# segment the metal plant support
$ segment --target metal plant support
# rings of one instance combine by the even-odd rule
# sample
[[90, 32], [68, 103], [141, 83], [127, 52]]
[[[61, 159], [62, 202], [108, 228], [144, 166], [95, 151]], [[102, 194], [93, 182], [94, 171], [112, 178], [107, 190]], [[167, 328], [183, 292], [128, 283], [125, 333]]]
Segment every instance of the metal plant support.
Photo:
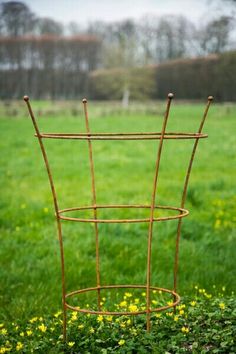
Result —
[[[177, 293], [177, 282], [179, 251], [179, 246], [182, 222], [182, 218], [188, 215], [189, 211], [185, 209], [185, 204], [189, 179], [199, 139], [208, 137], [202, 133], [203, 128], [210, 105], [214, 97], [209, 96], [197, 133], [186, 133], [166, 132], [166, 128], [173, 94], [168, 93], [167, 104], [162, 126], [161, 132], [152, 133], [148, 132], [126, 133], [92, 133], [90, 130], [87, 106], [87, 100], [83, 99], [83, 103], [86, 129], [86, 133], [46, 133], [40, 132], [33, 112], [30, 103], [28, 95], [24, 97], [35, 131], [35, 135], [38, 139], [48, 176], [52, 193], [56, 219], [60, 249], [61, 263], [62, 293], [63, 317], [63, 333], [64, 341], [66, 338], [66, 311], [69, 309], [83, 313], [106, 315], [133, 315], [146, 314], [146, 320], [147, 330], [150, 331], [150, 318], [152, 313], [159, 312], [176, 306], [180, 302], [180, 297]], [[157, 150], [152, 192], [150, 205], [98, 205], [96, 198], [95, 177], [94, 170], [93, 149], [92, 142], [95, 140], [158, 140]], [[100, 271], [100, 261], [98, 223], [149, 223], [148, 233], [147, 252], [146, 283], [142, 285], [102, 285]], [[92, 205], [60, 210], [58, 204], [57, 196], [52, 175], [43, 141], [45, 139], [64, 139], [87, 140], [88, 146], [91, 178], [92, 200]], [[62, 220], [78, 222], [90, 223], [94, 224], [96, 250], [96, 286], [67, 293], [65, 282], [65, 272], [64, 253], [62, 231]], [[193, 147], [185, 178], [180, 207], [155, 205], [158, 176], [162, 150], [164, 141], [169, 139], [194, 139]], [[178, 219], [178, 223], [176, 235], [173, 283], [173, 290], [157, 287], [152, 285], [151, 280], [151, 258], [153, 227], [153, 222], [160, 222], [174, 219]], [[105, 311], [101, 309], [100, 302], [101, 290], [122, 289], [142, 289], [146, 291], [146, 305], [145, 309], [134, 311]], [[150, 216], [146, 218], [114, 219], [100, 219], [98, 216], [98, 209], [112, 209], [117, 208], [130, 209], [141, 209], [145, 208], [150, 210]], [[91, 310], [87, 308], [82, 308], [70, 305], [67, 301], [69, 297], [93, 291], [97, 292], [97, 310]], [[152, 290], [156, 290], [168, 293], [173, 297], [173, 302], [165, 306], [152, 308], [150, 296]], [[66, 212], [76, 211], [81, 210], [93, 210], [93, 218], [79, 218], [66, 216]], [[154, 211], [158, 209], [175, 211], [177, 215], [160, 217], [154, 217]]]

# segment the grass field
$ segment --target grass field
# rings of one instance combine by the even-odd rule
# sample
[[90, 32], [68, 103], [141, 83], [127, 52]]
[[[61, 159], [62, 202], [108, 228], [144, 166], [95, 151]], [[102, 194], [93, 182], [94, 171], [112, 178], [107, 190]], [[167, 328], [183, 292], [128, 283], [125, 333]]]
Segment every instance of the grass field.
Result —
[[[4, 319], [24, 318], [45, 312], [50, 313], [60, 307], [61, 297], [59, 248], [57, 239], [51, 195], [43, 162], [37, 141], [33, 136], [34, 131], [23, 102], [9, 102], [0, 105], [1, 187], [0, 216], [1, 222], [0, 247], [0, 316]], [[204, 130], [210, 137], [200, 141], [192, 173], [186, 206], [190, 211], [189, 217], [184, 219], [180, 251], [179, 294], [191, 293], [193, 286], [197, 284], [206, 289], [226, 287], [228, 293], [236, 289], [236, 263], [235, 258], [236, 236], [236, 190], [235, 183], [236, 169], [235, 158], [236, 106], [229, 104], [222, 105], [214, 104], [210, 111]], [[98, 203], [131, 204], [150, 203], [157, 143], [153, 141], [99, 142], [93, 142], [97, 195]], [[145, 283], [147, 224], [107, 224], [99, 225], [102, 283]], [[55, 179], [60, 208], [91, 204], [91, 197], [87, 141], [73, 141], [51, 140], [45, 142]], [[123, 112], [118, 104], [90, 102], [90, 128], [94, 132], [118, 132], [155, 131], [160, 130], [164, 108], [164, 102], [152, 102], [149, 106], [135, 105]], [[95, 284], [95, 250], [93, 225], [63, 222], [63, 226], [66, 261], [66, 286], [69, 291]], [[194, 141], [165, 141], [158, 185], [157, 204], [179, 206], [185, 171]], [[157, 286], [171, 288], [173, 281], [174, 238], [177, 225], [176, 221], [155, 224], [154, 229], [152, 263], [152, 283]], [[80, 104], [75, 102], [32, 102], [42, 130], [50, 132], [73, 132], [86, 131]], [[173, 102], [167, 130], [193, 132], [197, 131], [205, 103], [191, 104]], [[102, 211], [100, 217], [129, 217], [127, 211]], [[149, 215], [141, 210], [136, 216]]]

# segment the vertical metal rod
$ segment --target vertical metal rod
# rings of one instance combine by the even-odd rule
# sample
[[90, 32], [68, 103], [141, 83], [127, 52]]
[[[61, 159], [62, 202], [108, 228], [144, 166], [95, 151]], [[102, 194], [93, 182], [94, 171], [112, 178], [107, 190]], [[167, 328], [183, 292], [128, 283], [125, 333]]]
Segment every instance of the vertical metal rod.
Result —
[[[91, 181], [92, 195], [92, 199], [94, 215], [94, 219], [97, 219], [97, 213], [96, 196], [95, 179], [94, 166], [93, 157], [92, 144], [90, 139], [88, 139], [89, 157], [90, 165]], [[98, 288], [97, 295], [98, 308], [100, 311], [101, 307], [101, 303], [100, 290], [99, 288], [101, 284], [100, 281], [100, 267], [99, 246], [99, 241], [98, 224], [94, 223], [95, 232], [96, 252], [96, 274], [97, 286]], [[83, 98], [85, 99], [82, 100], [84, 108], [84, 112], [86, 127], [86, 131], [89, 136], [90, 132], [89, 121], [88, 115], [87, 104], [87, 99]]]
[[[197, 137], [193, 146], [192, 154], [191, 155], [190, 160], [185, 179], [181, 202], [181, 208], [184, 208], [185, 203], [187, 194], [188, 185], [192, 168], [193, 162], [197, 148], [199, 139]], [[183, 219], [179, 219], [177, 228], [176, 241], [175, 253], [174, 270], [174, 290], [176, 293], [177, 287], [177, 278], [178, 270], [179, 250], [179, 245], [181, 232], [182, 220]], [[209, 96], [208, 99], [206, 107], [204, 111], [203, 116], [197, 133], [201, 133], [205, 122], [210, 105], [213, 100], [213, 96]]]
[[168, 95], [167, 106], [162, 127], [162, 129], [157, 154], [154, 179], [151, 202], [150, 217], [150, 218], [148, 234], [148, 239], [147, 262], [147, 268], [146, 291], [146, 302], [147, 324], [147, 331], [150, 331], [150, 297], [151, 275], [151, 261], [152, 245], [153, 223], [154, 214], [155, 206], [155, 202], [157, 186], [157, 182], [159, 170], [161, 156], [164, 137], [165, 132], [170, 109], [171, 101], [174, 96], [171, 92]]
[[59, 210], [58, 206], [57, 197], [53, 180], [47, 156], [37, 123], [29, 101], [29, 97], [28, 96], [24, 96], [24, 101], [26, 102], [28, 109], [38, 140], [41, 150], [45, 164], [49, 180], [52, 193], [55, 212], [56, 219], [57, 223], [58, 236], [60, 248], [61, 264], [61, 268], [62, 290], [62, 294], [63, 316], [63, 340], [66, 341], [66, 302], [65, 297], [66, 293], [65, 286], [65, 275], [64, 256], [63, 241], [62, 234], [62, 230], [61, 223], [59, 217]]

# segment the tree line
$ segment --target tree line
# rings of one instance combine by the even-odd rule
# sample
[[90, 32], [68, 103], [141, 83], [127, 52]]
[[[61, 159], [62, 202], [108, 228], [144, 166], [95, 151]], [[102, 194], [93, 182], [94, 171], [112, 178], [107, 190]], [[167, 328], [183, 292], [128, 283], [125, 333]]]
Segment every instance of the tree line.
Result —
[[[92, 92], [91, 72], [97, 69], [112, 69], [117, 70], [124, 69], [128, 72], [133, 69], [155, 65], [161, 65], [167, 61], [186, 58], [203, 57], [222, 53], [236, 48], [235, 33], [235, 17], [231, 14], [223, 13], [198, 25], [194, 24], [183, 16], [146, 16], [139, 20], [129, 19], [117, 22], [109, 23], [95, 21], [83, 27], [76, 23], [71, 23], [66, 26], [50, 18], [42, 18], [33, 13], [27, 5], [19, 1], [10, 1], [0, 3], [0, 97], [4, 98], [15, 97], [20, 97], [26, 92], [34, 97], [67, 98], [76, 98]], [[128, 81], [128, 75], [124, 88]]]

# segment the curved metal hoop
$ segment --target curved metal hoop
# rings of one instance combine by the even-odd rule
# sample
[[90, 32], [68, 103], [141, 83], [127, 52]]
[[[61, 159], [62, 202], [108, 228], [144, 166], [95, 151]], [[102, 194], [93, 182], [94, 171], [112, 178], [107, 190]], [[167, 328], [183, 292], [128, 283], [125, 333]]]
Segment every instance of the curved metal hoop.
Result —
[[[63, 220], [73, 221], [78, 222], [101, 223], [146, 223], [150, 222], [150, 218], [143, 218], [139, 219], [135, 218], [125, 219], [95, 219], [87, 218], [69, 217], [61, 215], [68, 212], [88, 210], [93, 210], [95, 206], [85, 206], [83, 207], [78, 207], [70, 208], [59, 210], [59, 218]], [[167, 206], [155, 206], [154, 209], [173, 211], [180, 212], [176, 215], [172, 215], [161, 217], [154, 217], [152, 221], [157, 222], [177, 219], [185, 217], [189, 214], [188, 210], [182, 208]], [[150, 206], [144, 205], [96, 205], [96, 209], [149, 209], [150, 211]]]
[[[143, 133], [89, 133], [91, 134], [83, 133], [40, 133], [40, 138], [59, 139], [85, 140], [161, 140], [161, 132], [151, 133], [145, 132]], [[192, 139], [207, 138], [208, 136], [207, 134], [197, 133], [184, 133], [170, 132], [166, 132], [163, 137], [163, 139]], [[38, 136], [35, 134], [36, 138]]]
[[[66, 303], [67, 308], [71, 309], [71, 310], [83, 313], [87, 313], [101, 315], [118, 315], [116, 316], [125, 315], [132, 315], [147, 314], [147, 309], [143, 310], [133, 311], [101, 311], [86, 309], [82, 309], [79, 307], [73, 306]], [[171, 305], [161, 306], [156, 308], [152, 308], [151, 307], [150, 312], [159, 312], [174, 307], [178, 305], [180, 301], [180, 296], [175, 292], [171, 290], [163, 288], [151, 286], [149, 290], [154, 290], [159, 291], [170, 294], [174, 297], [175, 301], [170, 304]], [[146, 285], [109, 285], [107, 286], [102, 286], [99, 288], [100, 290], [121, 289], [146, 289]], [[88, 288], [77, 290], [67, 294], [65, 298], [68, 298], [85, 293], [96, 291], [99, 289], [96, 287], [90, 287], [92, 288]]]

